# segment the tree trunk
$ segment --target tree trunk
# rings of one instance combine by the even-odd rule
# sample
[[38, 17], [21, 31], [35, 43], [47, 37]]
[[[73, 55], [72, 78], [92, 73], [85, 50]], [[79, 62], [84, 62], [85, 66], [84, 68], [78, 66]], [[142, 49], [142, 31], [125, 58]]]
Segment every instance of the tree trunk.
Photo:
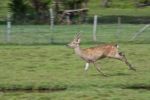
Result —
[[102, 0], [102, 7], [106, 8], [110, 6], [110, 4], [111, 0]]

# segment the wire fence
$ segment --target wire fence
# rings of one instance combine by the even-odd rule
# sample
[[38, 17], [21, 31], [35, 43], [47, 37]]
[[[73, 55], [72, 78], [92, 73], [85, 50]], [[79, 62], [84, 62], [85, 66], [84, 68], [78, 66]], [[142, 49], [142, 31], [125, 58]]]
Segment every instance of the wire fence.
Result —
[[[0, 44], [65, 44], [72, 40], [75, 34], [76, 33], [80, 32], [81, 34], [82, 43], [96, 43], [94, 42], [103, 43], [108, 43], [113, 42], [118, 43], [122, 42], [135, 43], [150, 43], [150, 29], [149, 24], [126, 24], [120, 23], [124, 20], [119, 17], [116, 19], [116, 23], [105, 24], [98, 22], [95, 27], [93, 24], [94, 23], [88, 23], [88, 21], [85, 21], [85, 22], [81, 24], [67, 25], [56, 25], [54, 24], [52, 28], [49, 24], [39, 25], [34, 25], [30, 24], [22, 25], [16, 25], [9, 20], [8, 21], [7, 20], [5, 25], [0, 25]], [[96, 39], [92, 38], [95, 36]], [[97, 18], [100, 19], [100, 17]]]

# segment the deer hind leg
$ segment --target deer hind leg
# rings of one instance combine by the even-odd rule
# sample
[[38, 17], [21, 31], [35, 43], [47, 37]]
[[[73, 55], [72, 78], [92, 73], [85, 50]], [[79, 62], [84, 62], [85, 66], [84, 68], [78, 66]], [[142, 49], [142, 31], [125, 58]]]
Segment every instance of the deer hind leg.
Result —
[[94, 66], [97, 70], [99, 72], [104, 76], [108, 76], [102, 72], [100, 68], [101, 67], [96, 66], [98, 65], [94, 63], [96, 62], [93, 62]]
[[136, 71], [136, 69], [132, 67], [132, 66], [128, 61], [125, 55], [126, 54], [124, 54], [121, 52], [120, 52], [115, 56], [116, 58], [117, 59], [118, 59], [124, 62], [125, 62], [126, 65], [132, 70]]

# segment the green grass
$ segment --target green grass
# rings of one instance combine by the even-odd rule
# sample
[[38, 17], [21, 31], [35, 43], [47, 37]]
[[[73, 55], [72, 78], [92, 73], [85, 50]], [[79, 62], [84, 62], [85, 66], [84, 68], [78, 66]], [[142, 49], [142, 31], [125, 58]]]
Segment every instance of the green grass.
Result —
[[90, 8], [89, 11], [89, 15], [96, 15], [94, 14], [101, 16], [110, 16], [114, 15], [119, 16], [119, 15], [130, 16], [150, 16], [150, 12], [149, 14], [150, 7], [138, 8], [135, 7], [133, 2], [130, 1], [132, 0], [113, 0], [112, 5], [112, 7], [108, 8], [102, 8], [101, 5], [101, 1], [99, 0], [90, 0], [88, 6]]
[[[126, 55], [131, 63], [137, 68], [137, 72], [129, 70], [127, 66], [123, 63], [119, 61], [112, 59], [106, 59], [99, 61], [101, 64], [102, 71], [108, 75], [108, 77], [105, 77], [99, 74], [93, 66], [91, 65], [87, 73], [84, 72], [84, 64], [86, 64], [75, 55], [72, 50], [62, 45], [49, 45], [41, 46], [43, 45], [31, 46], [4, 45], [0, 45], [0, 89], [12, 89], [10, 90], [16, 89], [20, 90], [29, 89], [35, 90], [36, 89], [59, 89], [66, 88], [62, 91], [54, 91], [41, 93], [36, 91], [32, 92], [4, 92], [6, 93], [0, 92], [0, 100], [77, 100], [75, 99], [82, 100], [149, 100], [150, 96], [150, 75], [149, 71], [150, 69], [149, 65], [150, 53], [149, 55], [150, 45], [148, 44], [120, 44], [120, 50], [126, 53]], [[92, 45], [80, 45], [83, 47], [89, 47]]]
[[126, 9], [118, 8], [98, 8], [98, 7], [95, 9], [90, 9], [89, 12], [90, 17], [91, 16], [95, 15], [102, 16], [150, 16], [150, 14], [148, 13], [150, 9], [150, 7], [142, 8], [124, 8]]

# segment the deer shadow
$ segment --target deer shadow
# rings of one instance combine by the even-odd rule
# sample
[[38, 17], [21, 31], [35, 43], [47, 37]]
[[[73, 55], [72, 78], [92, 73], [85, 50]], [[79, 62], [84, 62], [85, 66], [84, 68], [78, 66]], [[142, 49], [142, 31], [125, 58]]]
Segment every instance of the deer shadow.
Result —
[[139, 90], [150, 90], [150, 84], [134, 84], [130, 85], [125, 85], [120, 88], [124, 89], [128, 89]]
[[93, 74], [90, 75], [93, 76], [101, 76], [105, 77], [118, 76], [127, 76], [131, 74], [127, 73], [123, 73], [119, 72], [119, 73], [110, 74], [108, 73], [104, 73], [107, 75], [105, 76], [99, 73]]

